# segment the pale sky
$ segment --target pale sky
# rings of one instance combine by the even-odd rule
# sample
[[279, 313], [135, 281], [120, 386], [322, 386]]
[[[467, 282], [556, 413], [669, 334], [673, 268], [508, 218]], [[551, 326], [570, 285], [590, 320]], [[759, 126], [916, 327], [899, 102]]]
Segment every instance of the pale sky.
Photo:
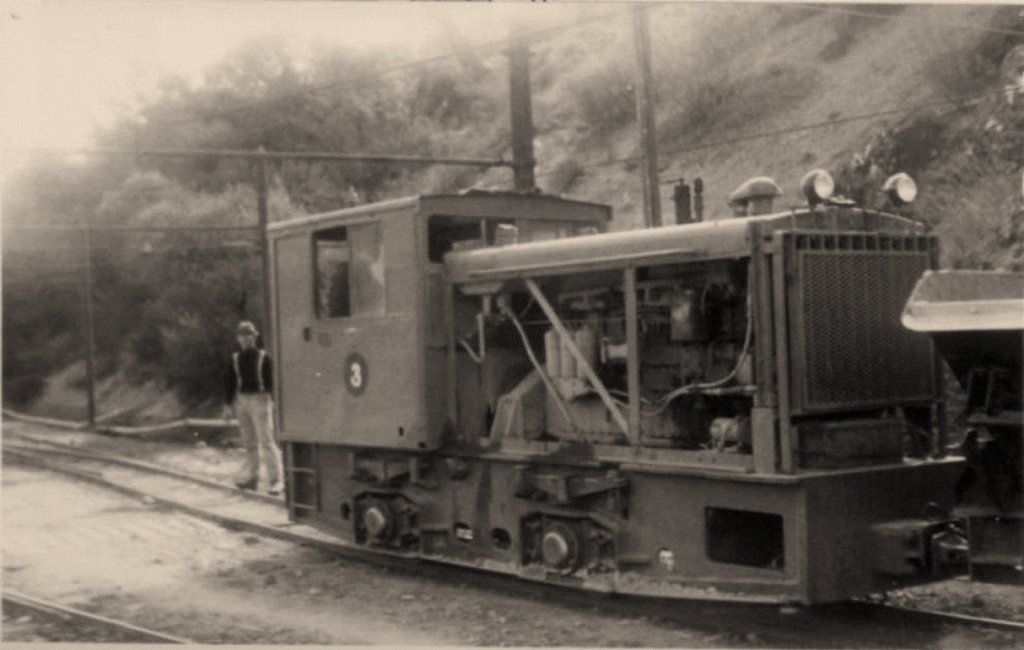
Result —
[[415, 58], [439, 54], [444, 43], [442, 20], [449, 20], [473, 44], [506, 38], [513, 18], [521, 18], [533, 26], [569, 23], [589, 4], [472, 3], [438, 2], [303, 2], [262, 0], [225, 2], [181, 1], [84, 2], [75, 0], [0, 0], [0, 148], [9, 151], [25, 147], [87, 147], [93, 123], [106, 123], [113, 115], [111, 107], [149, 88], [162, 74], [175, 73], [194, 77], [251, 38], [268, 35], [281, 35], [300, 52], [313, 44], [374, 48], [380, 46], [406, 50]]

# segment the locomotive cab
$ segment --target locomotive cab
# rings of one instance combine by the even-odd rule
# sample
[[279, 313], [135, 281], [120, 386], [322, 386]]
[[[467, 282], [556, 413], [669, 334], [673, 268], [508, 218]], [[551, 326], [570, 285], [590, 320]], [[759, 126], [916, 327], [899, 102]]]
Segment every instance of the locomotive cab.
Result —
[[276, 414], [279, 433], [295, 483], [290, 507], [297, 518], [320, 512], [323, 486], [314, 470], [321, 461], [317, 454], [342, 454], [341, 448], [435, 450], [450, 427], [446, 402], [447, 338], [442, 258], [447, 251], [495, 244], [508, 231], [527, 241], [604, 230], [611, 215], [605, 206], [532, 195], [473, 192], [456, 196], [421, 196], [332, 212], [270, 225], [274, 350], [280, 361], [276, 366]]

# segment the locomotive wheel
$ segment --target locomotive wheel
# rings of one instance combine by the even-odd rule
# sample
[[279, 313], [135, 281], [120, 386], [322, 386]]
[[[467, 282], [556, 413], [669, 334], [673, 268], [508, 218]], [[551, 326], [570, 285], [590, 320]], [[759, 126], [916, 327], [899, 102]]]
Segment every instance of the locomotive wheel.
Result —
[[541, 549], [544, 562], [547, 566], [565, 573], [570, 573], [579, 567], [581, 557], [580, 550], [581, 546], [576, 532], [567, 524], [557, 522], [549, 525], [545, 531], [542, 540]]

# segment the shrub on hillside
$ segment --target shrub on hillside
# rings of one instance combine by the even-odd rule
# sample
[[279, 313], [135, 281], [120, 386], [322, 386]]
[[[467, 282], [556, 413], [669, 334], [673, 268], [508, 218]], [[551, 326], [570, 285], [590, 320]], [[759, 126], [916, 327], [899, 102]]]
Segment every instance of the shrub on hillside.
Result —
[[707, 76], [689, 88], [678, 103], [680, 110], [674, 110], [659, 124], [659, 138], [663, 143], [685, 139], [692, 142], [700, 139], [701, 133], [719, 129], [734, 129], [744, 127], [755, 127], [754, 123], [786, 110], [801, 101], [811, 93], [816, 83], [816, 71], [786, 64], [772, 64], [743, 78], [737, 79], [727, 76], [724, 71]]
[[940, 239], [943, 268], [1024, 270], [1024, 208], [1020, 191], [1020, 168], [1024, 161], [1024, 137], [1019, 135], [1024, 119], [1018, 112], [994, 99], [979, 105], [977, 112], [910, 116], [896, 126], [877, 133], [866, 148], [834, 173], [838, 192], [867, 207], [890, 209], [879, 189], [885, 178], [895, 172], [908, 172], [917, 180], [920, 190], [918, 200], [898, 210], [904, 215], [925, 222]]
[[989, 22], [990, 30], [980, 30], [961, 47], [939, 51], [930, 58], [924, 69], [924, 76], [949, 99], [968, 99], [987, 90], [995, 90], [1005, 82], [1000, 76], [1000, 67], [1006, 55], [1013, 47], [1024, 43], [1024, 20], [1019, 7], [1007, 7], [997, 8]]
[[576, 100], [582, 117], [594, 135], [604, 135], [617, 130], [636, 120], [636, 104], [634, 83], [635, 73], [631, 66], [616, 61], [576, 81]]
[[169, 250], [147, 273], [147, 283], [164, 288], [142, 311], [128, 340], [134, 361], [131, 371], [137, 377], [163, 377], [166, 385], [175, 392], [184, 406], [195, 407], [205, 402], [219, 400], [222, 394], [222, 376], [227, 359], [234, 345], [234, 329], [240, 319], [251, 319], [263, 330], [261, 312], [263, 303], [261, 262], [245, 250], [204, 247], [193, 244], [182, 250]]
[[411, 108], [413, 114], [425, 116], [444, 127], [458, 128], [475, 118], [476, 113], [473, 109], [477, 98], [466, 88], [464, 83], [455, 75], [445, 72], [426, 71], [417, 81]]
[[836, 5], [832, 8], [836, 11], [829, 22], [835, 33], [835, 38], [826, 45], [819, 53], [819, 59], [824, 62], [831, 62], [840, 59], [846, 55], [858, 38], [867, 30], [884, 24], [887, 17], [894, 15], [903, 11], [905, 7], [895, 4], [876, 4], [872, 5]]
[[83, 354], [81, 330], [83, 322], [81, 294], [79, 287], [72, 283], [44, 282], [39, 284], [5, 281], [3, 293], [3, 402], [19, 408], [27, 406], [41, 394], [47, 377]]
[[971, 49], [965, 50], [956, 49], [944, 51], [932, 57], [927, 63], [923, 75], [949, 99], [964, 100], [972, 98], [990, 86], [998, 78], [998, 66]]
[[986, 192], [973, 192], [970, 196], [946, 198], [947, 207], [936, 230], [942, 242], [943, 265], [953, 268], [968, 269], [1024, 271], [1024, 212], [1019, 194], [1014, 191], [1019, 188], [1019, 176], [1013, 175], [990, 175], [981, 183]]
[[567, 192], [580, 177], [583, 173], [583, 168], [575, 158], [567, 157], [557, 163], [550, 172], [544, 175], [542, 186], [546, 192], [554, 194], [561, 194]]
[[233, 315], [208, 321], [196, 320], [167, 332], [167, 339], [164, 343], [165, 347], [166, 372], [165, 377], [168, 387], [173, 390], [182, 404], [191, 408], [210, 402], [220, 403], [223, 393], [223, 379], [226, 363], [234, 344], [234, 329], [238, 319]]

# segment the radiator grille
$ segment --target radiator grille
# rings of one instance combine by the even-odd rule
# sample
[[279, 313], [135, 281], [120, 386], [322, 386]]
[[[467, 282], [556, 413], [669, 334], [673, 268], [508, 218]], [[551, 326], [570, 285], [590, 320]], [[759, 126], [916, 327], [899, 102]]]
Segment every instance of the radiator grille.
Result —
[[795, 410], [814, 411], [867, 407], [903, 401], [925, 400], [934, 396], [933, 369], [928, 336], [907, 331], [900, 323], [901, 311], [917, 280], [929, 266], [927, 238], [925, 243], [895, 250], [798, 250], [798, 302], [791, 314], [795, 317], [793, 356]]

